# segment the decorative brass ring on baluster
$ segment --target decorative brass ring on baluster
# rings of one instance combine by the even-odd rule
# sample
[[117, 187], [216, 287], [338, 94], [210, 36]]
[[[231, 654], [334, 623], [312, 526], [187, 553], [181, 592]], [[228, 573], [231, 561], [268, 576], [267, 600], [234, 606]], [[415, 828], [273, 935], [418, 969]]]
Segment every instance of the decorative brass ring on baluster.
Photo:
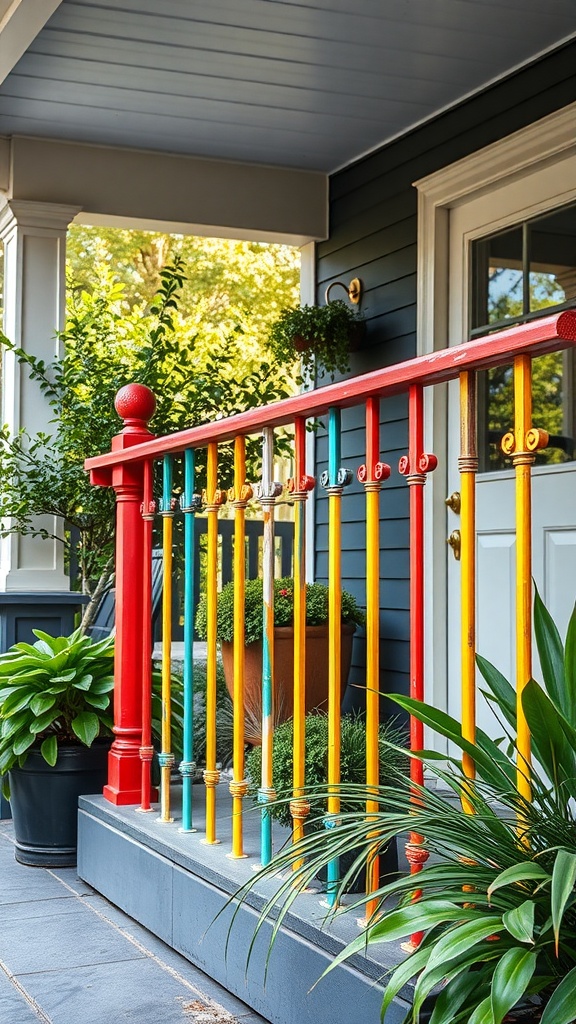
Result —
[[311, 807], [308, 799], [301, 797], [291, 799], [289, 805], [290, 813], [293, 818], [304, 820], [310, 813]]
[[257, 792], [257, 803], [265, 805], [273, 802], [276, 800], [277, 796], [275, 789], [271, 787], [260, 787]]
[[155, 500], [151, 500], [145, 504], [144, 502], [141, 504], [140, 509], [144, 520], [152, 521], [154, 518], [157, 511], [157, 503]]
[[201, 512], [203, 508], [203, 502], [202, 495], [197, 493], [193, 494], [190, 498], [186, 493], [183, 493], [180, 498], [180, 510], [183, 512], [195, 514]]
[[232, 796], [236, 798], [243, 798], [247, 795], [249, 788], [249, 783], [247, 779], [237, 780], [231, 780], [229, 784], [229, 791]]
[[245, 508], [253, 496], [253, 489], [249, 484], [245, 483], [239, 488], [238, 494], [234, 485], [227, 492], [228, 501], [233, 507], [240, 508]]

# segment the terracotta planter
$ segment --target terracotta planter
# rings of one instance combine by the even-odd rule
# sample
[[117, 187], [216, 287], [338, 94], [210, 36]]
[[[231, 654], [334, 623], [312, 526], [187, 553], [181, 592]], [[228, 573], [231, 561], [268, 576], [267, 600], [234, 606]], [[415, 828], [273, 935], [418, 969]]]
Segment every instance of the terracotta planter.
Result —
[[312, 341], [306, 338], [301, 335], [295, 335], [293, 341], [294, 339], [294, 347], [297, 352], [301, 353], [307, 351], [312, 348]]
[[[328, 624], [320, 626], [308, 626], [306, 630], [306, 712], [318, 709], [327, 711], [328, 679]], [[275, 627], [274, 632], [275, 641], [274, 660], [274, 697], [275, 723], [279, 724], [293, 716], [294, 636], [292, 627]], [[261, 743], [261, 723], [262, 643], [258, 641], [245, 647], [245, 738], [247, 742], [256, 745]], [[354, 624], [343, 624], [341, 650], [341, 678], [342, 696], [346, 687], [351, 660]], [[222, 658], [227, 688], [233, 699], [233, 642], [222, 642]]]

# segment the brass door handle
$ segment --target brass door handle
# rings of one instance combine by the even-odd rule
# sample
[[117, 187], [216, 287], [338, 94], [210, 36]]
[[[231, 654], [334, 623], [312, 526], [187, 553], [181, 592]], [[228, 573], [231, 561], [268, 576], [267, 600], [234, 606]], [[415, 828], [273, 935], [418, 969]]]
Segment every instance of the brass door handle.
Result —
[[456, 491], [449, 496], [445, 500], [445, 505], [452, 510], [455, 514], [459, 515], [461, 510], [461, 497], [460, 492]]
[[457, 529], [451, 533], [447, 539], [447, 543], [452, 549], [456, 560], [459, 561], [461, 554], [461, 532]]

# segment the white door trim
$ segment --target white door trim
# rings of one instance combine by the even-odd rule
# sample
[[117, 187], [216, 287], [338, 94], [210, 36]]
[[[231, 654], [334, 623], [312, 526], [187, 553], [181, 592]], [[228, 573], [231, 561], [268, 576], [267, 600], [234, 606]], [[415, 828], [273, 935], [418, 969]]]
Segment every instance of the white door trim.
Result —
[[[417, 349], [419, 356], [448, 345], [449, 260], [449, 229], [450, 209], [479, 198], [538, 169], [557, 162], [576, 150], [576, 102], [511, 135], [413, 183], [418, 192], [417, 323]], [[425, 622], [426, 654], [425, 670], [426, 699], [443, 708], [447, 707], [448, 660], [446, 639], [448, 622], [447, 609], [446, 532], [444, 500], [447, 495], [446, 448], [447, 428], [447, 398], [445, 385], [427, 392], [425, 410], [426, 450], [435, 452], [439, 459], [439, 469], [429, 478], [426, 490]]]

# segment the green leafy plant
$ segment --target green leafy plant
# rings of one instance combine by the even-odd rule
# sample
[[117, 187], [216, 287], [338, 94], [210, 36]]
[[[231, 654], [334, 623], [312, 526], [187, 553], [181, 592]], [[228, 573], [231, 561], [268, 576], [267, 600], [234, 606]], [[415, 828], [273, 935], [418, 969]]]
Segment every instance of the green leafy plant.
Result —
[[365, 322], [360, 313], [338, 299], [321, 306], [306, 305], [293, 309], [283, 309], [278, 318], [271, 326], [269, 336], [269, 348], [276, 362], [284, 366], [291, 366], [297, 358], [301, 358], [303, 373], [310, 375], [318, 365], [333, 376], [336, 371], [343, 373], [349, 372], [349, 353], [355, 337], [361, 335]]
[[[318, 827], [326, 808], [326, 801], [314, 796], [320, 788], [325, 788], [328, 780], [328, 762], [329, 728], [327, 715], [315, 712], [306, 715], [305, 788], [310, 801], [310, 827]], [[271, 816], [284, 826], [291, 827], [292, 821], [289, 804], [293, 791], [293, 720], [289, 719], [275, 728], [272, 759], [273, 783], [278, 799], [271, 807]], [[341, 722], [340, 738], [341, 746], [340, 770], [343, 782], [362, 785], [366, 776], [366, 723], [359, 715], [343, 715]], [[379, 725], [379, 755], [380, 777], [387, 780], [407, 772], [409, 757], [399, 749], [406, 739], [405, 732], [392, 721]], [[250, 793], [256, 801], [260, 782], [262, 761], [262, 747], [256, 746], [249, 751], [246, 758], [246, 768], [251, 781]]]
[[[92, 624], [100, 599], [113, 582], [114, 538], [114, 494], [111, 488], [93, 487], [83, 467], [84, 459], [110, 450], [111, 439], [123, 426], [113, 407], [118, 388], [133, 381], [148, 385], [157, 397], [157, 409], [149, 428], [160, 436], [288, 396], [295, 387], [282, 371], [261, 358], [244, 356], [241, 328], [208, 347], [180, 315], [179, 297], [186, 280], [183, 261], [178, 255], [159, 271], [160, 285], [152, 303], [126, 309], [124, 290], [108, 267], [97, 276], [91, 292], [72, 289], [65, 330], [60, 336], [65, 355], [49, 363], [18, 348], [0, 332], [0, 345], [9, 350], [39, 387], [39, 396], [53, 411], [49, 430], [31, 436], [25, 429], [13, 435], [5, 425], [0, 431], [0, 537], [10, 533], [56, 539], [70, 558], [71, 535], [78, 534], [79, 589], [89, 596], [82, 622], [84, 631]], [[247, 443], [248, 472], [257, 474], [261, 447], [258, 438]], [[224, 486], [231, 479], [233, 456], [225, 445], [221, 450], [220, 473]], [[201, 453], [196, 464], [197, 486], [202, 488], [205, 470]], [[53, 517], [60, 526], [51, 533], [50, 521], [38, 516]], [[181, 519], [176, 518], [176, 534], [181, 530]], [[175, 492], [181, 484], [176, 471]]]
[[[249, 644], [261, 640], [263, 633], [263, 581], [259, 578], [245, 581], [245, 643]], [[294, 611], [294, 582], [292, 577], [284, 577], [274, 580], [274, 626], [292, 626]], [[224, 585], [218, 597], [217, 616], [217, 640], [231, 642], [234, 635], [234, 581]], [[306, 625], [324, 625], [328, 620], [328, 587], [321, 583], [306, 584]], [[342, 622], [362, 625], [366, 619], [352, 594], [342, 591]], [[200, 597], [196, 617], [196, 630], [201, 639], [207, 639], [207, 598], [204, 592]]]
[[[535, 629], [544, 685], [529, 680], [522, 693], [522, 705], [532, 738], [534, 765], [517, 759], [515, 694], [509, 682], [488, 661], [478, 658], [488, 697], [507, 729], [508, 750], [478, 729], [475, 744], [464, 738], [460, 724], [441, 710], [399, 695], [395, 702], [474, 759], [477, 778], [468, 779], [458, 756], [442, 760], [432, 751], [415, 753], [442, 782], [448, 793], [422, 787], [380, 786], [376, 795], [380, 812], [369, 819], [358, 809], [342, 815], [337, 827], [311, 836], [276, 856], [262, 876], [295, 867], [264, 907], [259, 924], [279, 904], [275, 935], [293, 899], [324, 863], [359, 847], [358, 861], [369, 859], [376, 832], [379, 848], [410, 830], [424, 836], [424, 847], [435, 856], [416, 877], [404, 877], [381, 887], [376, 898], [387, 908], [336, 957], [331, 967], [375, 944], [395, 942], [417, 932], [424, 932], [419, 948], [390, 972], [383, 1002], [383, 1014], [404, 985], [414, 980], [413, 1006], [405, 1019], [417, 1024], [423, 1004], [436, 993], [430, 1024], [502, 1024], [516, 1007], [527, 1004], [540, 1024], [572, 1024], [576, 1017], [576, 614], [571, 617], [564, 646], [551, 618], [537, 594], [535, 601]], [[341, 785], [342, 799], [361, 799], [366, 788]], [[517, 771], [531, 789], [530, 801], [519, 791]]]
[[18, 643], [0, 656], [0, 774], [5, 774], [15, 765], [22, 767], [32, 746], [38, 746], [45, 761], [52, 766], [56, 764], [59, 743], [79, 743], [90, 746], [99, 735], [111, 735], [112, 721], [110, 707], [113, 684], [113, 637], [94, 643], [77, 630], [68, 637], [53, 637], [39, 630], [33, 630], [37, 639], [34, 644]]

